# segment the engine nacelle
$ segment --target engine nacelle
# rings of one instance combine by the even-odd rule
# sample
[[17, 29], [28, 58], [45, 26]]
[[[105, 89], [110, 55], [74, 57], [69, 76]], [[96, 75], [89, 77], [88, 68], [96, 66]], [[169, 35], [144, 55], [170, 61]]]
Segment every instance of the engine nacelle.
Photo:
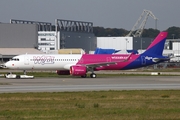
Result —
[[70, 69], [70, 74], [74, 76], [82, 76], [86, 74], [87, 72], [87, 70], [85, 66], [71, 66]]
[[70, 75], [70, 71], [68, 70], [58, 70], [55, 72], [59, 75]]

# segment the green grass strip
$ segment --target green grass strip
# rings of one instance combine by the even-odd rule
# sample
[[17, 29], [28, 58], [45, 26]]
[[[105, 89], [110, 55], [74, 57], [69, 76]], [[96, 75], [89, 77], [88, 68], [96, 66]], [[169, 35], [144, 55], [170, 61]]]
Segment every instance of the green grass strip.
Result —
[[132, 120], [136, 119], [141, 120], [164, 119], [162, 120], [168, 119], [166, 120], [175, 119], [180, 119], [180, 90], [143, 90], [127, 91], [102, 91], [96, 92], [98, 91], [84, 92], [69, 92], [37, 93], [6, 93], [0, 94], [0, 119], [3, 120], [37, 120], [35, 119], [42, 120], [46, 119], [53, 120], [115, 120], [128, 119]]

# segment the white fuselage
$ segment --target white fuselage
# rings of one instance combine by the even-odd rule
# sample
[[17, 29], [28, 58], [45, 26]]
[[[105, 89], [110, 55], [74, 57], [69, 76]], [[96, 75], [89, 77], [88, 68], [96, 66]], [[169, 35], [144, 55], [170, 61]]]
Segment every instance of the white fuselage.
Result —
[[13, 69], [28, 70], [32, 69], [31, 70], [35, 69], [38, 70], [46, 70], [44, 69], [53, 70], [69, 70], [71, 65], [76, 65], [76, 64], [80, 59], [83, 56], [80, 54], [53, 54], [55, 55], [49, 54], [23, 54], [25, 55], [21, 55], [11, 58], [13, 59], [9, 61], [4, 65], [8, 68]]

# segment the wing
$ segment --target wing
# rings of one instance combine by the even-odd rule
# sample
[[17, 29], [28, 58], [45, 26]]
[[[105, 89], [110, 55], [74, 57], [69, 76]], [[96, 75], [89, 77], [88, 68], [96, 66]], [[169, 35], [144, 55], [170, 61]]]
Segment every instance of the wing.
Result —
[[107, 62], [95, 63], [85, 64], [83, 65], [89, 68], [93, 68], [105, 66], [113, 65], [118, 63], [119, 62], [127, 62], [129, 60], [133, 53], [132, 53], [127, 57], [128, 58], [123, 60], [111, 62]]
[[88, 68], [92, 68], [104, 66], [109, 66], [110, 65], [117, 64], [117, 62], [104, 62], [100, 63], [96, 63], [86, 64], [84, 65], [88, 67]]

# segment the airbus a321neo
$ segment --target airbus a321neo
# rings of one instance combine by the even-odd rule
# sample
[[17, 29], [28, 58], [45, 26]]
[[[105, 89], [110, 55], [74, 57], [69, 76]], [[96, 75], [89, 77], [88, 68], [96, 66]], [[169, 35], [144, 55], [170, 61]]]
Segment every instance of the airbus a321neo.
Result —
[[94, 71], [105, 70], [122, 70], [133, 69], [147, 66], [151, 65], [170, 60], [170, 58], [162, 55], [166, 38], [168, 33], [166, 32], [160, 32], [156, 38], [154, 40], [149, 46], [144, 53], [140, 54], [105, 54], [70, 54], [27, 54], [19, 55], [14, 57], [9, 61], [5, 63], [5, 66], [10, 69], [25, 70], [56, 70], [58, 75], [66, 75], [71, 74], [69, 75], [76, 76], [87, 77], [87, 72], [91, 72], [90, 77], [92, 78], [96, 78], [97, 76], [94, 72]]

